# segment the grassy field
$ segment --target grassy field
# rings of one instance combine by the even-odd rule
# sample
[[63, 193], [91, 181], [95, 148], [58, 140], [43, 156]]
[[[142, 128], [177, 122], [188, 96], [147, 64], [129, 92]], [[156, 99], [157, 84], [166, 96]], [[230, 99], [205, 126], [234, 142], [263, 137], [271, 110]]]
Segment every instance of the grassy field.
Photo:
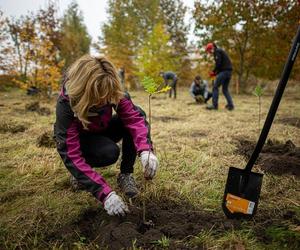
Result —
[[[300, 249], [300, 177], [297, 171], [289, 171], [290, 164], [299, 167], [300, 125], [300, 104], [299, 91], [284, 96], [269, 136], [271, 140], [268, 144], [283, 145], [289, 140], [298, 147], [293, 148], [292, 161], [279, 173], [264, 167], [265, 162], [274, 163], [284, 153], [280, 152], [276, 155], [269, 154], [258, 163], [254, 170], [265, 174], [258, 212], [255, 218], [249, 221], [227, 220], [221, 209], [221, 205], [228, 168], [232, 166], [245, 167], [248, 157], [241, 153], [246, 141], [252, 148], [258, 137], [258, 106], [256, 97], [243, 95], [233, 97], [237, 109], [233, 112], [226, 111], [224, 97], [220, 97], [220, 109], [216, 111], [206, 111], [203, 105], [196, 105], [190, 97], [187, 89], [180, 89], [177, 101], [167, 98], [164, 94], [155, 97], [152, 101], [152, 136], [156, 152], [160, 161], [160, 170], [154, 181], [147, 183], [146, 190], [142, 190], [143, 181], [140, 163], [136, 161], [135, 176], [142, 191], [140, 197], [133, 201], [130, 206], [132, 214], [122, 219], [109, 217], [91, 195], [85, 192], [73, 192], [68, 182], [69, 176], [58, 155], [50, 138], [46, 137], [51, 133], [54, 120], [55, 100], [48, 100], [29, 97], [20, 91], [0, 92], [0, 249], [126, 249], [267, 249]], [[147, 217], [155, 223], [154, 228], [143, 234], [136, 230], [141, 214], [141, 199], [146, 199]], [[100, 171], [115, 189], [119, 162], [112, 166]], [[135, 103], [147, 111], [147, 95], [142, 92], [130, 92]], [[40, 107], [49, 108], [50, 116], [45, 112], [30, 112], [24, 107], [34, 101], [39, 101]], [[262, 116], [266, 116], [272, 97], [268, 96], [262, 98]]]

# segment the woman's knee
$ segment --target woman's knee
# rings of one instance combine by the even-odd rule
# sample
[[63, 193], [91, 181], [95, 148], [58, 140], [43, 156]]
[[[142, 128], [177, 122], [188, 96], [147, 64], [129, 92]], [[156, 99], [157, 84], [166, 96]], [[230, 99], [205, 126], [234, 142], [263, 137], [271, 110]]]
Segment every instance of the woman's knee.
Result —
[[104, 160], [105, 158], [106, 165], [110, 165], [114, 163], [118, 160], [120, 153], [120, 149], [118, 145], [116, 144], [109, 144], [111, 145], [107, 145], [103, 150], [104, 150], [103, 155]]
[[87, 162], [93, 166], [94, 167], [103, 167], [111, 165], [115, 163], [118, 159], [120, 154], [120, 150], [117, 144], [112, 143], [101, 147], [95, 155], [86, 157]]

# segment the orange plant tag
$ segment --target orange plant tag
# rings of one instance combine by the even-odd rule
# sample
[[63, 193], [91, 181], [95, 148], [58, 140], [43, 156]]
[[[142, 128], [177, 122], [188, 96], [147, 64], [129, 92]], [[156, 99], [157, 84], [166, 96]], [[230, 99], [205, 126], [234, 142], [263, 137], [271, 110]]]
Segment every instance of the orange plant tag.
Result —
[[250, 201], [234, 195], [228, 193], [226, 197], [226, 206], [231, 213], [235, 213], [252, 214], [255, 206], [255, 202]]

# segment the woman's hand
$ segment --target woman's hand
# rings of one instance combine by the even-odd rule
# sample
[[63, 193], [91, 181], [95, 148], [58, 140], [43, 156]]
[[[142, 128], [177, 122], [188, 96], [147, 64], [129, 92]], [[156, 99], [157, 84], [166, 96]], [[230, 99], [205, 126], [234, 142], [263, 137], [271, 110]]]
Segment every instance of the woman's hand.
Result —
[[129, 211], [128, 207], [127, 206], [123, 201], [121, 197], [119, 196], [113, 191], [114, 192], [109, 193], [104, 202], [104, 208], [107, 212], [109, 215], [114, 216], [116, 215], [121, 216], [125, 216]]
[[157, 157], [150, 151], [143, 151], [140, 155], [140, 159], [143, 167], [144, 175], [145, 179], [153, 179], [157, 171], [159, 164]]

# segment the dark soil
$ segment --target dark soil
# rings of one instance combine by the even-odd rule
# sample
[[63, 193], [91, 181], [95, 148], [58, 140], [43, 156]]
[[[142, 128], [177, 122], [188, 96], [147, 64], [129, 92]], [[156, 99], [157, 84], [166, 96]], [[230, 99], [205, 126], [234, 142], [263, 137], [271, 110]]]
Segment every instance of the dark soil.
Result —
[[292, 117], [287, 117], [283, 118], [277, 119], [276, 123], [277, 122], [287, 125], [290, 125], [295, 127], [300, 128], [300, 118]]
[[45, 132], [37, 138], [37, 146], [40, 147], [54, 148], [56, 147], [56, 143], [53, 137], [53, 132], [51, 131], [47, 131]]
[[30, 103], [25, 106], [25, 110], [28, 111], [33, 112], [37, 112], [38, 114], [47, 116], [51, 114], [51, 112], [49, 108], [44, 107], [40, 107], [40, 106], [39, 102], [32, 102], [34, 103]]
[[17, 124], [14, 122], [1, 122], [0, 125], [0, 133], [15, 133], [24, 132], [27, 128], [27, 126], [21, 124]]
[[92, 242], [101, 246], [109, 246], [109, 249], [119, 249], [132, 247], [134, 239], [136, 241], [136, 245], [148, 249], [153, 249], [158, 247], [158, 240], [161, 240], [164, 236], [170, 239], [170, 246], [173, 249], [191, 249], [187, 246], [184, 246], [184, 241], [188, 241], [189, 237], [197, 235], [202, 230], [209, 230], [213, 228], [215, 233], [223, 232], [227, 230], [236, 229], [240, 228], [240, 221], [226, 220], [223, 214], [212, 213], [210, 212], [189, 210], [185, 205], [180, 205], [166, 201], [162, 201], [158, 203], [147, 203], [147, 218], [153, 222], [154, 226], [149, 228], [146, 232], [142, 232], [140, 228], [142, 212], [140, 208], [134, 207], [130, 208], [131, 213], [124, 218], [108, 217], [103, 210], [89, 209], [77, 221], [63, 227], [57, 232], [50, 235], [47, 241], [62, 241], [72, 243], [72, 240], [78, 240], [78, 235], [85, 238], [88, 243]]
[[[268, 140], [264, 146], [262, 151], [257, 161], [257, 165], [263, 170], [270, 173], [277, 175], [285, 175], [283, 174], [293, 175], [300, 178], [300, 148], [296, 146], [293, 142], [289, 140], [284, 144], [276, 141]], [[237, 148], [236, 153], [243, 155], [248, 159], [250, 158], [257, 142], [250, 141], [245, 139], [239, 139], [237, 144]]]
[[182, 120], [182, 118], [167, 116], [153, 116], [153, 120], [155, 120], [164, 122], [168, 123], [166, 122], [178, 121]]

